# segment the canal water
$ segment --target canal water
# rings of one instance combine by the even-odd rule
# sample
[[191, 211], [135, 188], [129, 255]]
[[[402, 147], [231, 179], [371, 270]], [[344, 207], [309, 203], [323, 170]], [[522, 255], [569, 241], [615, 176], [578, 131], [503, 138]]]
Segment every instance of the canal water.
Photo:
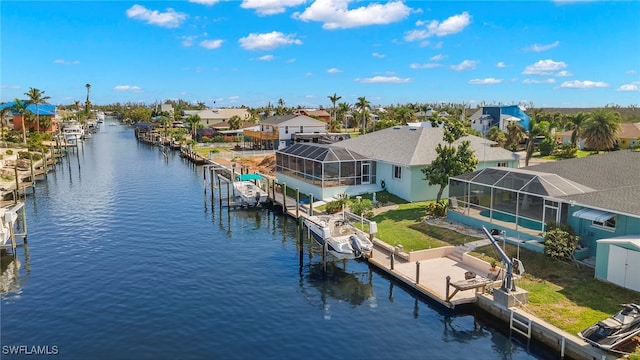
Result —
[[175, 152], [166, 157], [156, 148], [136, 141], [130, 128], [107, 125], [63, 160], [26, 199], [29, 247], [19, 248], [15, 260], [5, 256], [2, 263], [0, 358], [63, 359], [304, 359], [525, 359], [560, 358], [542, 348], [510, 337], [506, 327], [470, 310], [450, 313], [370, 268], [365, 261], [331, 263], [323, 273], [320, 253], [304, 235], [303, 247], [298, 246], [295, 220], [266, 210], [228, 210], [219, 208], [204, 191], [202, 169], [184, 161]]

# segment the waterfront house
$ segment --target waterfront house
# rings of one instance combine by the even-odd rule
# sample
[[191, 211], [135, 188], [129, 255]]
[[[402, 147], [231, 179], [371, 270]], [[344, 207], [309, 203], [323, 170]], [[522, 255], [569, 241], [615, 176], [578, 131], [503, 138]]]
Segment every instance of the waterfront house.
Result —
[[[370, 133], [329, 145], [306, 143], [298, 143], [276, 152], [276, 177], [279, 182], [286, 182], [288, 186], [298, 188], [305, 193], [313, 193], [316, 199], [330, 199], [344, 193], [354, 195], [385, 190], [408, 201], [420, 201], [436, 199], [439, 186], [431, 186], [424, 179], [421, 169], [432, 162], [437, 156], [435, 149], [438, 144], [443, 142], [443, 128], [398, 126]], [[470, 135], [459, 140], [456, 144], [464, 140], [468, 140], [479, 161], [478, 168], [499, 166], [504, 167], [517, 167], [519, 160], [516, 154], [502, 148], [494, 146], [496, 143]], [[446, 188], [443, 195], [447, 196]]]
[[523, 107], [516, 105], [512, 105], [508, 106], [483, 106], [470, 116], [471, 127], [485, 135], [489, 128], [496, 126], [505, 133], [509, 124], [515, 122], [521, 125], [525, 130], [529, 130], [530, 117], [526, 113]]
[[299, 115], [303, 115], [318, 119], [327, 122], [327, 123], [331, 121], [331, 115], [326, 110], [320, 109], [298, 109], [294, 111], [294, 114]]
[[[640, 240], [640, 151], [620, 150], [591, 156], [535, 165], [519, 169], [489, 168], [451, 178], [449, 182], [449, 198], [452, 205], [447, 215], [449, 219], [477, 228], [483, 225], [505, 232], [506, 241], [540, 252], [544, 249], [543, 239], [546, 223], [553, 222], [570, 225], [580, 239], [579, 247], [574, 254], [575, 259], [585, 259], [596, 264], [596, 277], [618, 283], [608, 278], [612, 275], [618, 278], [635, 268], [627, 261], [620, 261], [622, 256], [639, 260], [638, 249]], [[614, 246], [619, 247], [612, 251], [608, 250]]]
[[243, 121], [248, 121], [251, 117], [251, 113], [245, 108], [217, 108], [215, 109], [193, 110], [185, 110], [184, 112], [185, 118], [191, 115], [197, 115], [201, 118], [200, 124], [206, 128], [211, 127], [224, 128], [228, 128], [228, 122], [232, 117], [237, 116]]
[[[47, 128], [39, 127], [40, 132], [45, 133], [58, 132], [58, 120], [56, 116], [56, 106], [49, 104], [40, 104], [37, 106], [34, 104], [29, 104], [25, 107], [27, 111], [32, 114], [33, 119], [29, 121], [25, 121], [24, 116], [16, 111], [12, 111], [13, 119], [13, 129], [17, 131], [22, 131], [23, 126], [29, 130], [35, 132], [38, 127], [36, 125], [36, 116], [39, 116], [41, 124], [47, 119], [49, 125]], [[9, 102], [0, 105], [0, 109], [9, 108], [14, 109], [16, 102]]]
[[327, 124], [324, 121], [318, 120], [305, 115], [298, 115], [293, 114], [289, 115], [274, 116], [267, 118], [261, 122], [259, 130], [245, 130], [244, 134], [254, 145], [252, 147], [262, 149], [283, 149], [292, 144], [292, 134], [299, 133], [325, 133]]

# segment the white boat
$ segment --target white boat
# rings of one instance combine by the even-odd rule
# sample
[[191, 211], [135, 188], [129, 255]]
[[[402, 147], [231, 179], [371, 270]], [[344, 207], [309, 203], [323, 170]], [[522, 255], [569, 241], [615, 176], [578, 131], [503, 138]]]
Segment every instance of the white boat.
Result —
[[578, 336], [592, 345], [608, 351], [616, 350], [628, 341], [640, 333], [640, 306], [636, 304], [622, 304], [622, 309], [617, 313], [608, 318], [598, 322], [579, 333]]
[[64, 138], [63, 141], [66, 141], [66, 146], [76, 146], [79, 140], [83, 139], [84, 135], [84, 130], [81, 125], [76, 122], [77, 121], [73, 121], [64, 124], [62, 128], [62, 134]]
[[97, 113], [97, 123], [103, 123], [106, 117], [104, 112], [101, 111]]
[[258, 206], [266, 202], [268, 198], [267, 192], [260, 188], [259, 183], [262, 179], [261, 175], [253, 174], [237, 175], [238, 180], [233, 182], [233, 196], [236, 202], [242, 206], [249, 207], [253, 207]]
[[[373, 248], [373, 243], [369, 238], [368, 234], [358, 229], [354, 226], [342, 215], [318, 215], [303, 219], [311, 235], [319, 245], [324, 246], [326, 242], [328, 252], [338, 259], [353, 259], [371, 255]], [[369, 222], [369, 228], [371, 233], [377, 232], [377, 226], [375, 222]]]
[[10, 242], [11, 236], [11, 228], [15, 223], [18, 217], [17, 211], [20, 207], [13, 206], [13, 207], [4, 208], [0, 208], [0, 245], [4, 245]]

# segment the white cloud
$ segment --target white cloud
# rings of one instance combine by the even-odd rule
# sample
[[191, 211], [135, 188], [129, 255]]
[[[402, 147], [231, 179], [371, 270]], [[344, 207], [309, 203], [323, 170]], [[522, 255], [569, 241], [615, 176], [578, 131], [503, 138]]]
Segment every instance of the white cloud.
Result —
[[523, 81], [523, 84], [551, 84], [555, 83], [555, 79], [553, 78], [549, 78], [544, 80], [528, 79], [524, 79]]
[[282, 46], [294, 44], [297, 45], [301, 45], [302, 41], [294, 37], [294, 35], [286, 35], [280, 32], [274, 31], [273, 32], [260, 34], [252, 33], [247, 36], [240, 39], [239, 40], [241, 47], [247, 50], [270, 50]]
[[137, 4], [126, 10], [126, 13], [129, 18], [145, 21], [149, 24], [156, 25], [163, 27], [172, 28], [179, 27], [183, 21], [187, 18], [187, 14], [178, 12], [171, 8], [167, 8], [166, 12], [162, 13], [155, 10], [150, 10], [140, 5]]
[[192, 35], [188, 36], [182, 36], [178, 38], [181, 39], [182, 39], [182, 45], [185, 47], [191, 47], [196, 39], [198, 38], [198, 36]]
[[432, 61], [439, 61], [444, 59], [447, 58], [447, 55], [439, 54], [434, 56], [433, 56], [429, 59]]
[[209, 49], [214, 49], [218, 48], [222, 45], [223, 41], [223, 40], [218, 39], [216, 40], [205, 40], [201, 41], [199, 45], [204, 48]]
[[501, 68], [505, 68], [507, 66], [504, 62], [500, 61], [502, 62], [498, 62], [496, 65], [496, 67]]
[[577, 88], [581, 89], [598, 88], [608, 87], [608, 84], [607, 84], [603, 82], [598, 82], [586, 80], [584, 81], [574, 80], [572, 81], [567, 81], [563, 82], [560, 86], [562, 88]]
[[542, 52], [556, 47], [560, 44], [559, 41], [552, 42], [554, 43], [544, 45], [534, 44], [524, 49], [527, 51]]
[[323, 29], [339, 29], [352, 28], [371, 25], [376, 25], [387, 24], [397, 22], [407, 17], [412, 10], [401, 1], [392, 1], [385, 4], [370, 4], [354, 9], [349, 9], [348, 6], [352, 0], [316, 0], [303, 13], [294, 13], [293, 17], [303, 21], [316, 21], [323, 22]]
[[234, 103], [238, 102], [240, 99], [240, 97], [238, 96], [230, 96], [228, 99], [229, 102]]
[[57, 64], [70, 65], [76, 65], [81, 63], [77, 60], [69, 61], [61, 59], [57, 59], [53, 61], [55, 62], [53, 63]]
[[557, 62], [550, 59], [540, 60], [533, 64], [526, 67], [522, 74], [527, 75], [538, 75], [545, 76], [550, 75], [554, 72], [561, 70], [567, 67], [566, 63], [562, 62]]
[[294, 7], [305, 3], [305, 0], [243, 0], [241, 7], [245, 9], [254, 9], [258, 14], [263, 16], [270, 15], [280, 14], [285, 12], [287, 7]]
[[257, 59], [257, 60], [264, 61], [271, 61], [275, 59], [276, 58], [272, 55], [266, 55], [262, 56], [258, 58]]
[[638, 72], [635, 70], [629, 70], [624, 73], [630, 75], [634, 75]]
[[465, 60], [460, 63], [461, 64], [456, 65], [452, 65], [449, 67], [453, 70], [458, 71], [462, 71], [466, 70], [475, 69], [477, 65], [480, 62], [473, 60]]
[[[441, 22], [434, 20], [428, 23], [425, 29], [418, 29], [410, 31], [406, 33], [404, 39], [409, 42], [424, 39], [435, 35], [439, 37], [445, 36], [461, 32], [465, 28], [471, 23], [471, 16], [466, 12], [456, 15], [454, 15]], [[420, 22], [416, 25], [424, 25], [424, 23]]]
[[501, 79], [490, 78], [487, 78], [483, 79], [473, 79], [468, 81], [469, 84], [481, 84], [479, 85], [487, 84], [491, 85], [492, 84], [498, 84], [503, 82], [503, 80]]
[[115, 86], [114, 89], [116, 91], [123, 91], [140, 92], [141, 90], [141, 88], [137, 86], [123, 85], [117, 85], [119, 86]]
[[401, 78], [394, 76], [373, 76], [375, 77], [367, 78], [359, 78], [355, 79], [356, 82], [365, 83], [406, 83], [411, 81], [411, 79], [409, 78]]
[[380, 53], [375, 52], [371, 54], [373, 55], [372, 56], [376, 58], [384, 58], [385, 56], [384, 54], [380, 54]]
[[293, 58], [289, 59], [285, 62], [288, 63], [293, 63], [297, 61], [297, 59]]
[[189, 2], [194, 3], [200, 4], [208, 6], [211, 6], [219, 2], [221, 0], [189, 0]]
[[637, 83], [640, 83], [638, 82], [634, 83], [626, 84], [620, 86], [617, 90], [617, 91], [626, 92], [635, 92], [640, 91], [640, 88], [639, 88]]
[[339, 73], [343, 71], [336, 68], [331, 68], [327, 70], [327, 73], [332, 73], [330, 74]]
[[410, 68], [415, 69], [426, 69], [440, 67], [441, 65], [442, 64], [434, 63], [423, 63], [425, 64], [412, 63], [410, 66]]
[[573, 76], [573, 74], [571, 72], [567, 71], [561, 71], [557, 73], [556, 72], [555, 76], [560, 77], [566, 77]]

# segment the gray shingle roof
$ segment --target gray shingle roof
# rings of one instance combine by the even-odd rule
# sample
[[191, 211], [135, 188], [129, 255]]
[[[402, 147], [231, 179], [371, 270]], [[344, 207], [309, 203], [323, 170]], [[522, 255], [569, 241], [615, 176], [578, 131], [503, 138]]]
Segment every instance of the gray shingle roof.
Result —
[[289, 114], [291, 115], [281, 115], [269, 117], [260, 122], [263, 124], [269, 124], [276, 125], [292, 119], [300, 116], [302, 115]]
[[[443, 128], [433, 128], [402, 126], [398, 126], [370, 133], [334, 144], [349, 149], [372, 159], [398, 165], [411, 166], [429, 165], [437, 156], [435, 149], [438, 143], [443, 143]], [[479, 161], [509, 161], [515, 159], [516, 155], [510, 151], [499, 147], [491, 147], [495, 143], [473, 135], [469, 135], [461, 139], [457, 143], [464, 140], [469, 140], [472, 148]]]

